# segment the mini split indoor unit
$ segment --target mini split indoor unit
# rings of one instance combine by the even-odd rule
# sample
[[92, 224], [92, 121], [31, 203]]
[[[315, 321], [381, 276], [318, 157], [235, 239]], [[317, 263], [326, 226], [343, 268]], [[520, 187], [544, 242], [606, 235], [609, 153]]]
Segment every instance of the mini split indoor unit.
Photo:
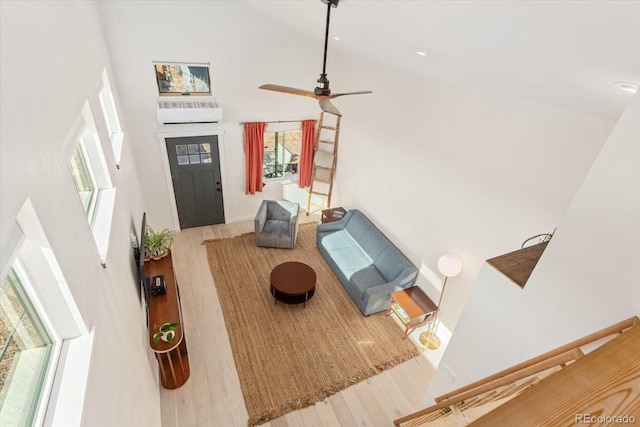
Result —
[[157, 117], [159, 122], [163, 124], [200, 123], [218, 123], [222, 122], [222, 110], [216, 102], [212, 100], [159, 100], [157, 104]]

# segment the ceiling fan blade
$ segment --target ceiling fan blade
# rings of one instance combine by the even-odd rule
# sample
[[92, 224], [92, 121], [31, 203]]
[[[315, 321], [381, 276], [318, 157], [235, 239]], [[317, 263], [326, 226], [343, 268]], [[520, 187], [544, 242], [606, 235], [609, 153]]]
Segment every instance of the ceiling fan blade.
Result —
[[349, 95], [366, 94], [370, 94], [374, 92], [370, 90], [366, 90], [368, 91], [360, 91], [344, 93], [338, 93], [329, 95], [328, 98], [331, 99], [341, 96]]
[[323, 96], [318, 98], [319, 100], [320, 107], [324, 112], [336, 115], [337, 116], [342, 116], [342, 115], [338, 109], [334, 106], [328, 98], [330, 97], [327, 97]]
[[258, 87], [261, 89], [269, 90], [284, 93], [310, 97], [318, 99], [318, 96], [314, 92], [296, 88], [291, 87], [272, 84], [264, 84]]

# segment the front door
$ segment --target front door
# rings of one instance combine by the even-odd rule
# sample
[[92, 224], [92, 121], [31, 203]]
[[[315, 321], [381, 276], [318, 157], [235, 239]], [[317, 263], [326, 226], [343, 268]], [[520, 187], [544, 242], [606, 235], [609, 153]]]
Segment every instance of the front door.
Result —
[[222, 192], [218, 142], [218, 136], [196, 136], [192, 137], [165, 138], [179, 220], [181, 228], [185, 228], [224, 223], [223, 198]]

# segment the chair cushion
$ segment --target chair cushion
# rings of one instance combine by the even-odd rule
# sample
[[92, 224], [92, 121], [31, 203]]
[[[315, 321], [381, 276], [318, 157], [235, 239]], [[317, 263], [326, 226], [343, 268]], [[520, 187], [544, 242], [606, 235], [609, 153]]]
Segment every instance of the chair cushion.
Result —
[[264, 235], [285, 236], [290, 236], [290, 229], [288, 221], [279, 220], [275, 220], [267, 219], [262, 231], [260, 234]]

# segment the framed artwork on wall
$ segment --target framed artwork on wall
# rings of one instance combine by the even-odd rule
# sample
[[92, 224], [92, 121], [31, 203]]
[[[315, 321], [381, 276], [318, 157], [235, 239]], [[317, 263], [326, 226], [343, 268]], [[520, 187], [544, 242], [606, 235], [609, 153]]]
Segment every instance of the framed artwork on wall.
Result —
[[190, 63], [168, 62], [154, 62], [154, 67], [159, 94], [161, 96], [201, 95], [211, 95], [209, 67], [209, 63]]

